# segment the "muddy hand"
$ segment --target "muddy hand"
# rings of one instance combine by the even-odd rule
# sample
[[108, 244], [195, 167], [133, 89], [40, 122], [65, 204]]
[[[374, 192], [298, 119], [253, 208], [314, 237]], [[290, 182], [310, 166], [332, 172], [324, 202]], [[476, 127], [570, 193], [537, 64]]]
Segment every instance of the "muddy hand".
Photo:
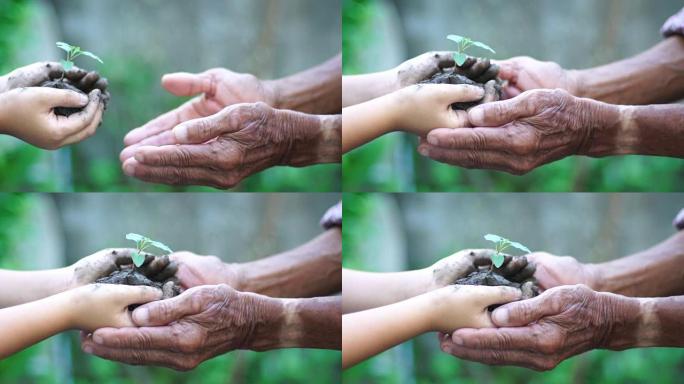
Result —
[[108, 85], [107, 80], [94, 71], [88, 71], [75, 67], [66, 72], [60, 63], [54, 62], [39, 62], [19, 68], [4, 76], [0, 77], [0, 92], [8, 91], [13, 89], [31, 87], [39, 87], [44, 83], [53, 80], [57, 80], [65, 78], [82, 91], [87, 94], [95, 89], [99, 89], [102, 93], [104, 103], [109, 99], [109, 94], [107, 90]]
[[173, 145], [136, 147], [132, 157], [123, 163], [124, 174], [146, 181], [174, 185], [202, 185], [225, 189], [233, 187], [252, 174], [276, 165], [302, 166], [320, 161], [319, 157], [327, 155], [318, 148], [325, 140], [322, 120], [317, 116], [297, 112], [275, 109], [263, 103], [233, 105], [210, 117], [188, 121], [175, 127], [171, 133]]
[[572, 155], [602, 156], [606, 152], [615, 148], [617, 138], [611, 135], [612, 130], [617, 129], [620, 113], [618, 107], [586, 99], [577, 98], [562, 90], [532, 90], [512, 99], [480, 105], [469, 110], [468, 117], [474, 129], [435, 129], [428, 134], [427, 141], [419, 146], [419, 153], [438, 161], [467, 168], [498, 170], [518, 175], [527, 173], [542, 165]]
[[[105, 277], [125, 266], [133, 265], [132, 256], [134, 249], [124, 248], [119, 249], [105, 249], [83, 258], [68, 268], [72, 274], [69, 285], [72, 288], [95, 282], [99, 278]], [[169, 260], [169, 256], [155, 256], [150, 254], [146, 254], [145, 261], [141, 267], [141, 272], [155, 281], [162, 281], [167, 279], [175, 274], [177, 270], [177, 265]]]
[[635, 331], [626, 325], [639, 316], [639, 302], [635, 299], [609, 293], [596, 292], [583, 285], [573, 285], [553, 288], [532, 299], [510, 303], [495, 309], [492, 315], [492, 321], [500, 328], [482, 329], [461, 329], [454, 332], [451, 338], [440, 339], [442, 350], [460, 358], [492, 365], [514, 365], [539, 370], [550, 370], [567, 358], [595, 348], [619, 348], [619, 340]]
[[199, 95], [177, 108], [159, 116], [144, 125], [129, 132], [124, 139], [124, 143], [127, 147], [122, 152], [119, 158], [123, 161], [133, 156], [135, 147], [145, 145], [166, 145], [175, 143], [171, 130], [177, 125], [189, 120], [210, 116], [233, 104], [263, 102], [272, 105], [276, 102], [275, 92], [270, 82], [264, 82], [250, 74], [237, 73], [226, 69], [216, 68], [198, 74], [184, 73], [177, 73], [167, 74], [162, 77], [162, 86], [169, 92], [177, 96], [190, 96]]
[[126, 328], [120, 329], [106, 328], [95, 331], [91, 336], [82, 338], [82, 347], [84, 351], [108, 359], [126, 363], [163, 366], [179, 370], [189, 370], [194, 368], [206, 359], [237, 349], [253, 349], [259, 337], [277, 338], [278, 329], [268, 325], [282, 313], [282, 307], [273, 307], [270, 303], [274, 301], [264, 296], [236, 291], [226, 285], [192, 287], [175, 298], [151, 303], [136, 308], [133, 313], [133, 321], [141, 328]]
[[454, 52], [443, 51], [441, 52], [429, 52], [422, 54], [403, 63], [396, 67], [393, 71], [396, 77], [396, 83], [395, 90], [419, 83], [448, 68], [454, 67], [455, 63], [453, 56]]
[[499, 77], [508, 83], [503, 90], [504, 98], [512, 98], [526, 91], [534, 89], [563, 89], [574, 95], [577, 95], [578, 85], [578, 79], [575, 71], [567, 71], [554, 62], [542, 62], [529, 57], [517, 57], [498, 62], [500, 68]]

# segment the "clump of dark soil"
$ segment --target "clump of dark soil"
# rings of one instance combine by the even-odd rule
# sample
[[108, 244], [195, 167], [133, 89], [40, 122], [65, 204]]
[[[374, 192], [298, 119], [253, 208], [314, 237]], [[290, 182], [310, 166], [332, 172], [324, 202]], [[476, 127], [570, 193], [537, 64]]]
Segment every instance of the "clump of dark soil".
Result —
[[478, 86], [484, 89], [485, 94], [481, 101], [457, 103], [452, 104], [452, 109], [457, 110], [466, 110], [477, 105], [488, 102], [497, 101], [501, 99], [503, 82], [498, 76], [499, 68], [496, 64], [492, 64], [488, 59], [478, 59], [470, 57], [460, 66], [455, 66], [454, 68], [445, 70], [420, 83], [427, 84], [464, 84]]
[[[39, 86], [44, 87], [49, 87], [58, 89], [69, 90], [77, 92], [85, 95], [86, 93], [72, 84], [68, 79], [64, 78], [65, 79], [59, 79], [51, 80], [44, 82]], [[65, 116], [67, 117], [75, 113], [77, 113], [83, 110], [83, 108], [57, 107], [54, 109], [54, 113], [59, 116]]]
[[181, 293], [181, 288], [173, 276], [159, 280], [154, 280], [156, 277], [149, 277], [133, 266], [124, 266], [107, 276], [96, 280], [96, 283], [115, 284], [138, 286], [143, 285], [157, 288], [162, 290], [163, 294], [162, 299], [166, 299], [176, 296]]

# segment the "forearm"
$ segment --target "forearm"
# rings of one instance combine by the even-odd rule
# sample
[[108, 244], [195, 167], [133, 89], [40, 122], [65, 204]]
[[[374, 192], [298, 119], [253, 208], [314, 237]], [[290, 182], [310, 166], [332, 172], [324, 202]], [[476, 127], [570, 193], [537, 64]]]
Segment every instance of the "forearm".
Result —
[[394, 106], [392, 102], [392, 95], [387, 95], [362, 103], [344, 108], [342, 114], [343, 121], [342, 144], [342, 153], [345, 153], [391, 131], [393, 127]]
[[681, 320], [684, 316], [684, 296], [662, 298], [630, 298], [618, 297], [612, 300], [613, 312], [611, 330], [606, 347], [610, 349], [619, 350], [641, 347], [684, 347], [684, 335], [681, 331]]
[[310, 115], [297, 112], [286, 112], [291, 115], [288, 123], [293, 139], [292, 144], [289, 149], [289, 153], [285, 156], [284, 165], [299, 167], [325, 163], [341, 163], [341, 157], [340, 145], [342, 138], [342, 115]]
[[257, 293], [273, 297], [311, 297], [341, 292], [341, 266], [342, 249], [341, 230], [337, 228], [332, 228], [308, 242], [292, 250], [252, 262], [237, 265], [238, 270], [239, 290]]
[[275, 90], [276, 98], [276, 108], [294, 110], [302, 112], [320, 114], [332, 114], [339, 113], [342, 104], [341, 97], [342, 90], [341, 79], [341, 72], [342, 56], [340, 54], [318, 66], [291, 76], [276, 80], [268, 81], [266, 85]]
[[262, 351], [283, 348], [302, 348], [341, 349], [341, 343], [340, 336], [342, 332], [341, 323], [341, 296], [301, 299], [280, 299], [265, 297], [260, 297], [259, 304], [249, 307], [257, 312], [257, 318], [254, 325], [254, 331], [248, 341], [247, 349]]
[[656, 297], [684, 294], [684, 270], [680, 267], [684, 259], [684, 232], [679, 232], [666, 240], [644, 251], [609, 262], [589, 265], [595, 277], [592, 289], [599, 291], [611, 292], [627, 296]]
[[575, 77], [578, 88], [575, 96], [585, 97], [614, 104], [645, 104], [664, 103], [678, 100], [684, 96], [684, 38], [675, 36], [666, 39], [652, 48], [634, 57], [599, 67], [571, 72], [571, 76]]
[[342, 106], [346, 107], [362, 103], [387, 94], [399, 89], [396, 79], [396, 75], [391, 71], [380, 72], [367, 74], [342, 76], [342, 85], [343, 93]]
[[343, 315], [342, 326], [342, 365], [345, 369], [429, 330], [429, 307], [425, 305], [423, 297], [417, 297], [385, 306]]
[[0, 360], [21, 350], [53, 335], [68, 329], [72, 327], [69, 311], [69, 303], [65, 294], [59, 294], [39, 300], [3, 309], [0, 309], [0, 329], [2, 333], [0, 348]]
[[588, 155], [594, 157], [631, 154], [674, 157], [684, 158], [684, 107], [678, 104], [666, 105], [632, 106], [618, 106], [585, 99], [578, 99], [584, 114], [589, 117], [591, 137], [587, 139], [586, 150], [580, 150], [578, 154]]
[[355, 312], [392, 304], [428, 292], [430, 283], [430, 273], [428, 269], [389, 273], [381, 273], [365, 272], [348, 269], [343, 269], [342, 274], [343, 300], [343, 313]]
[[36, 271], [22, 271], [0, 270], [0, 291], [5, 293], [0, 298], [0, 308], [8, 307], [33, 301], [47, 297], [64, 291], [69, 288], [69, 279], [72, 274], [68, 267], [59, 269]]

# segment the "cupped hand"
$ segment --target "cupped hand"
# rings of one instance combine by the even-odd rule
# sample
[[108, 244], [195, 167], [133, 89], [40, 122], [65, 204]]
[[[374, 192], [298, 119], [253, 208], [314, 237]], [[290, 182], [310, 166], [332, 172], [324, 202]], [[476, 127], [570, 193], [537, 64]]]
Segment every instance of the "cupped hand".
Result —
[[322, 152], [318, 148], [322, 142], [321, 121], [317, 116], [291, 111], [275, 109], [262, 102], [251, 104], [239, 104], [230, 106], [211, 116], [186, 122], [175, 127], [161, 146], [137, 146], [123, 165], [124, 174], [146, 181], [174, 185], [202, 185], [225, 189], [233, 187], [246, 177], [270, 167], [279, 165], [300, 166], [315, 163]]
[[563, 285], [568, 285], [583, 284], [591, 287], [595, 287], [597, 277], [597, 273], [592, 265], [581, 263], [571, 256], [558, 256], [543, 252], [535, 252], [527, 255], [527, 259], [536, 266], [536, 270], [534, 274], [539, 286], [544, 290]]
[[134, 323], [140, 328], [104, 328], [96, 330], [91, 336], [82, 334], [82, 347], [84, 351], [108, 359], [130, 364], [158, 365], [180, 370], [191, 370], [205, 360], [232, 350], [250, 348], [258, 328], [260, 318], [274, 316], [261, 304], [265, 297], [258, 295], [238, 292], [225, 285], [194, 287], [171, 299], [155, 302], [136, 308], [133, 314]]
[[[83, 258], [66, 268], [69, 275], [68, 282], [68, 288], [73, 288], [88, 284], [94, 283], [97, 279], [110, 275], [111, 273], [124, 267], [133, 265], [132, 254], [135, 250], [128, 248], [119, 248], [115, 249], [105, 249]], [[145, 257], [143, 264], [139, 267], [141, 272], [155, 281], [162, 281], [176, 274], [178, 268], [176, 263], [170, 260], [168, 255], [158, 256], [144, 253]]]
[[428, 52], [415, 57], [404, 62], [391, 71], [394, 76], [395, 90], [419, 83], [446, 69], [451, 68], [455, 66], [455, 61], [453, 57], [454, 52], [445, 51], [439, 52]]
[[182, 287], [186, 289], [202, 285], [209, 285], [226, 284], [236, 289], [240, 290], [240, 276], [238, 264], [231, 264], [225, 263], [216, 256], [204, 256], [185, 251], [172, 253], [169, 257], [177, 266], [176, 276], [179, 280]]
[[61, 64], [56, 62], [38, 62], [17, 69], [4, 76], [0, 77], [0, 92], [6, 92], [14, 89], [32, 87], [39, 87], [44, 83], [50, 81], [64, 78], [68, 80], [77, 88], [87, 94], [96, 89], [100, 90], [105, 101], [109, 98], [109, 94], [107, 90], [108, 84], [107, 80], [94, 71], [87, 71], [77, 67], [73, 67], [69, 70], [65, 71]]
[[503, 90], [505, 98], [511, 98], [517, 96], [526, 91], [534, 89], [562, 89], [574, 95], [577, 95], [578, 83], [576, 72], [566, 70], [556, 63], [548, 61], [546, 62], [539, 61], [530, 57], [517, 57], [497, 62], [500, 68], [499, 77], [508, 82]]
[[163, 75], [161, 83], [165, 89], [176, 96], [192, 96], [199, 95], [179, 107], [159, 116], [144, 125], [129, 132], [124, 139], [125, 148], [120, 155], [122, 161], [132, 157], [137, 146], [171, 144], [173, 140], [172, 129], [178, 125], [186, 121], [210, 116], [233, 104], [263, 102], [273, 106], [276, 102], [276, 92], [269, 82], [265, 82], [250, 74], [239, 73], [220, 68], [215, 68], [198, 74], [184, 73], [175, 73]]
[[420, 144], [419, 153], [438, 161], [467, 168], [500, 170], [518, 175], [524, 174], [542, 165], [572, 155], [600, 156], [615, 150], [615, 137], [607, 134], [619, 126], [619, 111], [617, 107], [586, 99], [577, 98], [562, 90], [532, 90], [512, 99], [480, 105], [469, 110], [468, 117], [473, 129], [435, 129], [428, 134], [427, 141]]
[[493, 305], [508, 303], [520, 299], [522, 294], [521, 289], [501, 286], [496, 287], [463, 285], [451, 285], [428, 293], [430, 300], [427, 310], [430, 315], [430, 330], [447, 333], [464, 327], [473, 328], [494, 327], [488, 308]]
[[90, 284], [66, 292], [70, 300], [71, 316], [71, 323], [78, 329], [89, 331], [105, 327], [134, 327], [129, 309], [129, 305], [143, 304], [158, 300], [162, 297], [161, 289], [145, 286], [134, 286], [107, 284]]
[[480, 87], [468, 85], [434, 84], [420, 84], [404, 88], [392, 94], [394, 101], [393, 106], [391, 126], [395, 130], [410, 132], [422, 136], [427, 135], [431, 130], [443, 127], [456, 128], [469, 127], [467, 112], [452, 109], [451, 105], [458, 102], [471, 102], [481, 100], [484, 95], [484, 90]]
[[504, 305], [494, 310], [491, 317], [494, 324], [500, 328], [478, 329], [462, 329], [455, 331], [450, 337], [440, 336], [441, 350], [460, 358], [492, 365], [514, 365], [539, 370], [550, 370], [567, 358], [592, 349], [614, 347], [613, 342], [619, 336], [615, 333], [639, 314], [639, 303], [634, 299], [608, 293], [598, 293], [583, 285], [553, 287], [534, 298]]

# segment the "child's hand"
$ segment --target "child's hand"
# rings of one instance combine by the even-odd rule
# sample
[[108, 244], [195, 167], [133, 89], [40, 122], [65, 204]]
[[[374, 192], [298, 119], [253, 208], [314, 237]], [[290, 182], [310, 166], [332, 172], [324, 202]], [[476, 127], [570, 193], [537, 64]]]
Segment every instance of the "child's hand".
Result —
[[396, 130], [407, 131], [424, 137], [430, 131], [437, 128], [454, 128], [469, 127], [468, 115], [466, 111], [452, 109], [451, 104], [458, 102], [473, 102], [482, 99], [485, 91], [480, 87], [468, 85], [434, 84], [420, 84], [404, 88], [392, 94], [393, 101], [392, 106], [392, 127]]
[[[69, 276], [68, 285], [69, 289], [93, 283], [100, 278], [105, 277], [124, 266], [133, 265], [132, 256], [134, 249], [126, 248], [119, 249], [105, 249], [83, 258], [67, 268]], [[177, 263], [171, 261], [168, 255], [160, 256], [145, 254], [145, 260], [143, 264], [140, 268], [141, 272], [155, 281], [161, 281], [170, 277], [176, 273], [177, 269]]]
[[503, 304], [521, 299], [521, 290], [514, 288], [501, 286], [495, 287], [483, 286], [451, 285], [431, 292], [424, 295], [426, 299], [426, 306], [425, 310], [428, 315], [428, 325], [430, 330], [448, 333], [460, 328], [474, 328], [493, 327], [494, 325], [491, 320], [491, 314], [488, 310], [489, 306], [496, 304]]
[[146, 286], [132, 286], [108, 284], [91, 284], [65, 292], [68, 296], [68, 306], [70, 314], [70, 323], [73, 327], [86, 331], [91, 331], [104, 327], [135, 327], [128, 306], [135, 304], [142, 304], [157, 300], [162, 297], [162, 290]]
[[[87, 96], [73, 91], [42, 87], [27, 87], [14, 89], [0, 94], [0, 132], [11, 135], [38, 147], [46, 149], [55, 149], [84, 140], [94, 133], [101, 121], [105, 106], [100, 89], [95, 89]], [[83, 108], [83, 110], [68, 117], [56, 115], [53, 109], [58, 107]]]
[[75, 67], [67, 71], [64, 70], [60, 63], [54, 62], [39, 62], [18, 68], [4, 76], [0, 76], [0, 92], [6, 92], [13, 89], [31, 87], [40, 87], [44, 82], [64, 78], [68, 79], [73, 85], [85, 93], [89, 93], [95, 89], [99, 89], [107, 99], [108, 97], [107, 88], [108, 84], [107, 80], [94, 71], [88, 71]]

